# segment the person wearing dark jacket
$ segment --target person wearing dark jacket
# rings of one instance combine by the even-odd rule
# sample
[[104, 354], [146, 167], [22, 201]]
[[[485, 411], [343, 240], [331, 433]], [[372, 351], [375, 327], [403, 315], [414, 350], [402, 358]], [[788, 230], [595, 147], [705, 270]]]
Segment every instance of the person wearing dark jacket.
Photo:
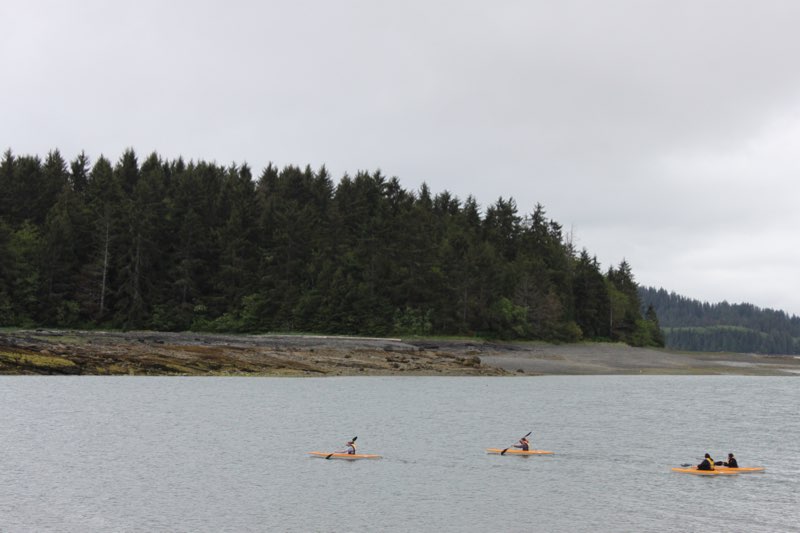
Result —
[[727, 461], [722, 464], [726, 467], [733, 468], [738, 468], [738, 463], [733, 453], [729, 453], [728, 456]]
[[523, 436], [518, 443], [513, 445], [514, 448], [518, 448], [522, 450], [523, 451], [529, 451], [529, 442], [527, 438]]
[[706, 453], [703, 460], [697, 467], [698, 470], [715, 470], [715, 465], [714, 461], [708, 453]]

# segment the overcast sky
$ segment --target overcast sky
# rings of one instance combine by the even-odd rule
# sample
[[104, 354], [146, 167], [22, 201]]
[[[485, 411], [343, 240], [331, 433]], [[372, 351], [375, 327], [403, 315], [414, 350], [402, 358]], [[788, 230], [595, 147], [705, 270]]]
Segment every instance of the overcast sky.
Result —
[[638, 282], [706, 301], [747, 302], [800, 315], [800, 2], [769, 0], [402, 1], [141, 1], [136, 2], [4, 0], [0, 3], [0, 66], [0, 149], [43, 156], [56, 147], [68, 161], [84, 150], [94, 162], [101, 153], [115, 162], [129, 146], [142, 158], [154, 151], [164, 157], [250, 164], [257, 176], [266, 164], [327, 166], [337, 181], [344, 173], [380, 169], [414, 191], [425, 181], [434, 193], [448, 190], [463, 200], [471, 193], [484, 208], [500, 198], [514, 197], [522, 215], [531, 213], [537, 202], [606, 268], [627, 259]]

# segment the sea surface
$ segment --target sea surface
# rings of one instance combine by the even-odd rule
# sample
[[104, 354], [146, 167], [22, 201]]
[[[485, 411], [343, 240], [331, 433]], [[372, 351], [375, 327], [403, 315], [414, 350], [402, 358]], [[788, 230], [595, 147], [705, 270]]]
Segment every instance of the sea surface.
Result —
[[[791, 377], [675, 376], [621, 376], [466, 378], [446, 377], [255, 378], [103, 377], [0, 377], [0, 532], [68, 532], [431, 531], [632, 531], [683, 531], [755, 532], [800, 531], [800, 379]], [[742, 466], [766, 466], [765, 473], [710, 477], [672, 473], [669, 467], [698, 462], [706, 451], [719, 461], [733, 451]], [[352, 462], [311, 458], [306, 451], [334, 451], [355, 435], [361, 453], [383, 454], [382, 460]], [[485, 447], [508, 447], [530, 430], [534, 448], [556, 451], [555, 456], [517, 457], [486, 455]]]

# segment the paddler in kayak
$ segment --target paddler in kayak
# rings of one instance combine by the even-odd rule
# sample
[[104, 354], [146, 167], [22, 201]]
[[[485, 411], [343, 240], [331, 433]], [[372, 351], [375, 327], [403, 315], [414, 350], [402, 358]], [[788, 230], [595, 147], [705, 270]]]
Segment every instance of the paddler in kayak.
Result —
[[518, 443], [513, 445], [514, 448], [518, 448], [522, 450], [523, 451], [529, 451], [529, 442], [527, 438], [528, 437], [522, 437], [518, 442]]
[[708, 453], [706, 453], [703, 460], [697, 467], [698, 470], [715, 470], [715, 465], [714, 461]]
[[337, 451], [336, 453], [355, 455], [356, 453], [356, 446], [355, 441], [357, 437], [354, 437], [353, 440], [348, 441], [346, 444], [345, 449], [341, 451]]
[[730, 468], [738, 468], [738, 462], [735, 457], [733, 453], [729, 453], [728, 456], [727, 461], [722, 463], [723, 466]]

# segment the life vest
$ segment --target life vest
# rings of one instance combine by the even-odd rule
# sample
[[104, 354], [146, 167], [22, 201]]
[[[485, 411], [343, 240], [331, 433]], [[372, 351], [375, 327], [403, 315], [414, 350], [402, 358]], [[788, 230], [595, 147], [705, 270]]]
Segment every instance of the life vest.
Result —
[[529, 443], [527, 439], [521, 439], [520, 444], [521, 449], [524, 451], [528, 451], [529, 449]]
[[349, 445], [348, 444], [349, 448], [347, 452], [349, 454], [356, 454], [356, 444], [353, 442], [352, 441]]
[[705, 458], [701, 464], [702, 465], [708, 464], [707, 465], [709, 466], [706, 468], [702, 468], [705, 470], [714, 470], [715, 466], [713, 458], [708, 457], [706, 458]]

